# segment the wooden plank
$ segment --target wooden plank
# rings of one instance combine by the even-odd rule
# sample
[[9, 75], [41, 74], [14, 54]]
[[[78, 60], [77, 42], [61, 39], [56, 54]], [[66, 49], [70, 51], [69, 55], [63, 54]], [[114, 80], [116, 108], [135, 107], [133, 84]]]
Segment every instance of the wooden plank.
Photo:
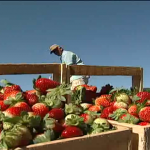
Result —
[[90, 75], [97, 76], [101, 75], [110, 76], [122, 75], [126, 76], [130, 76], [135, 75], [133, 76], [141, 75], [141, 68], [139, 67], [128, 67], [112, 66], [95, 66], [79, 65], [71, 65], [70, 67], [69, 65], [70, 71], [70, 75]]
[[60, 69], [60, 64], [0, 64], [0, 75], [4, 75], [19, 74], [47, 74], [52, 73], [56, 74], [60, 71], [61, 67]]
[[58, 149], [65, 150], [70, 150], [70, 148], [73, 150], [92, 150], [90, 149], [97, 150], [131, 150], [131, 136], [132, 132], [131, 129], [119, 126], [115, 126], [119, 129], [116, 130], [105, 132], [93, 135], [87, 135], [85, 136], [72, 138], [59, 140], [37, 144], [32, 145], [25, 147], [19, 149], [24, 150], [51, 150], [49, 149], [58, 150]]
[[140, 90], [138, 91], [143, 91], [143, 68], [141, 68], [141, 74], [137, 76], [138, 75], [132, 76], [132, 87], [136, 87]]

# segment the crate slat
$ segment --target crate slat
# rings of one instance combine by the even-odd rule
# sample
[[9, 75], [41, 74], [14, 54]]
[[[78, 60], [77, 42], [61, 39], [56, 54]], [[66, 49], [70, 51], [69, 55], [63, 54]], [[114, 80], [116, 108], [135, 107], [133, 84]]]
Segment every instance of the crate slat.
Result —
[[131, 76], [132, 78], [132, 87], [137, 87], [139, 91], [143, 91], [143, 68], [139, 67], [132, 67], [116, 66], [96, 66], [80, 65], [69, 65], [71, 66], [67, 66], [67, 81], [69, 84], [70, 80], [70, 76], [73, 75], [81, 75], [98, 76]]
[[114, 66], [96, 66], [80, 65], [71, 65], [70, 67], [69, 65], [70, 71], [70, 75], [90, 75], [97, 76], [101, 75], [110, 76], [122, 75], [127, 76], [134, 76], [132, 75], [136, 76], [141, 75], [141, 68], [139, 67], [130, 67]]
[[54, 80], [59, 82], [64, 80], [65, 82], [66, 80], [66, 65], [64, 64], [44, 64], [46, 63], [40, 64], [27, 64], [21, 63], [23, 64], [0, 64], [0, 75], [14, 75], [19, 74], [17, 75], [28, 74], [53, 74], [53, 78]]

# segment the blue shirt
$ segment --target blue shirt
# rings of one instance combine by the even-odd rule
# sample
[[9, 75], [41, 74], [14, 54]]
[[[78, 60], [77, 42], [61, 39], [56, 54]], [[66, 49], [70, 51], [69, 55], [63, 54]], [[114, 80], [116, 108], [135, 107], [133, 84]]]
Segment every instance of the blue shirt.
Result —
[[[63, 63], [64, 63], [68, 65], [84, 65], [83, 61], [74, 53], [70, 51], [63, 50], [63, 52], [60, 58], [62, 64]], [[77, 79], [85, 77], [86, 76], [81, 76], [77, 75], [79, 76], [71, 76], [70, 81], [71, 83], [73, 80], [77, 80]]]

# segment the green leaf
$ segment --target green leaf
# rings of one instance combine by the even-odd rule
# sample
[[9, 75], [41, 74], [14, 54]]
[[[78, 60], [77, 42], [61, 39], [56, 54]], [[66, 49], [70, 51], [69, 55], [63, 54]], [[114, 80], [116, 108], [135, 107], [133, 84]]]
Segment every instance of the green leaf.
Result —
[[9, 122], [15, 124], [19, 123], [17, 122], [22, 122], [22, 118], [18, 116], [16, 116], [12, 118], [6, 118], [5, 117], [4, 122]]
[[5, 100], [4, 103], [6, 105], [11, 105], [12, 101], [10, 100]]
[[9, 149], [7, 145], [4, 140], [1, 140], [0, 143], [0, 150], [9, 150]]
[[141, 98], [136, 95], [134, 95], [132, 99], [133, 101], [137, 101], [141, 99]]
[[0, 82], [6, 86], [14, 85], [14, 84], [9, 82], [8, 80], [4, 79], [0, 81]]

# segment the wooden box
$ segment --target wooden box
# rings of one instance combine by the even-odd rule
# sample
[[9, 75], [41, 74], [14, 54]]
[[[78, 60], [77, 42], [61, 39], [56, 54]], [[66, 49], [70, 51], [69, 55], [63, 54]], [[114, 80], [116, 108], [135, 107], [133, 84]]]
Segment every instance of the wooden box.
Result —
[[144, 126], [135, 125], [126, 123], [120, 123], [116, 121], [109, 121], [112, 123], [116, 125], [121, 125], [119, 126], [127, 127], [131, 129], [132, 129], [132, 150], [150, 150], [150, 125]]
[[26, 147], [21, 148], [17, 148], [14, 150], [131, 150], [131, 140], [132, 130], [128, 128], [117, 125], [115, 125], [117, 128], [117, 130], [116, 130], [105, 132], [102, 133], [89, 136], [88, 135], [80, 137], [73, 138], [67, 139], [59, 140], [43, 143], [38, 144], [30, 145]]

